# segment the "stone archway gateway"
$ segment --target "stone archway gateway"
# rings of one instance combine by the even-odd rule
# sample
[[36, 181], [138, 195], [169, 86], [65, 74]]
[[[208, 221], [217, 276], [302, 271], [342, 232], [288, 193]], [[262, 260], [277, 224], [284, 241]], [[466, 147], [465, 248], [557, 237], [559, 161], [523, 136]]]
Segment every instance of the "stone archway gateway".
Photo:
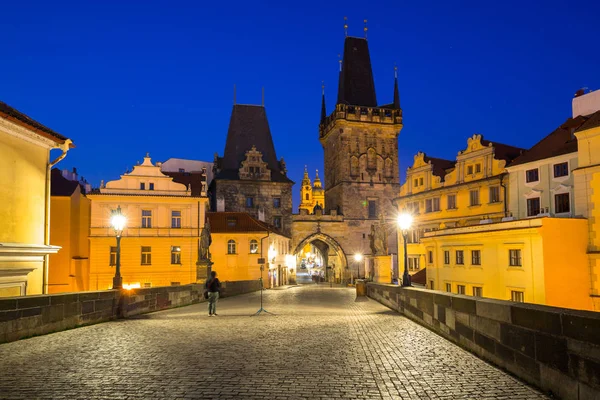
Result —
[[311, 272], [317, 272], [324, 280], [338, 283], [343, 282], [346, 277], [348, 264], [346, 255], [338, 242], [330, 236], [321, 232], [317, 232], [309, 235], [297, 243], [293, 251], [298, 265], [297, 271], [302, 271], [301, 260], [304, 254], [304, 250], [309, 246], [318, 252], [323, 266]]

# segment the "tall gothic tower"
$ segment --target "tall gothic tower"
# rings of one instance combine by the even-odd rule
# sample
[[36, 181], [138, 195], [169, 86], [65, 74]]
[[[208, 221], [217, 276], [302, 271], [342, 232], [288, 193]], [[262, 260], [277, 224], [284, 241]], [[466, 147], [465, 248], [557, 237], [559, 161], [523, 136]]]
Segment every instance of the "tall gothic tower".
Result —
[[327, 210], [336, 209], [348, 219], [364, 220], [378, 218], [383, 212], [390, 219], [394, 210], [392, 200], [399, 195], [400, 188], [398, 162], [398, 135], [403, 126], [396, 75], [394, 80], [393, 101], [389, 104], [377, 105], [374, 82], [367, 39], [346, 36], [344, 47], [344, 53], [339, 76], [338, 96], [335, 108], [328, 117], [323, 93], [319, 138], [324, 150], [325, 182], [325, 202]]

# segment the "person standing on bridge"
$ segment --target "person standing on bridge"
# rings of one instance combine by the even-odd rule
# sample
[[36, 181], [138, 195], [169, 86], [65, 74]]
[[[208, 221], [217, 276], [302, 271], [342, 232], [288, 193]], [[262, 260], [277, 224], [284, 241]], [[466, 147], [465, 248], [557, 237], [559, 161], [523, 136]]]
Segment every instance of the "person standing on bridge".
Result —
[[209, 316], [217, 316], [216, 309], [216, 305], [220, 294], [221, 286], [219, 279], [218, 280], [216, 271], [211, 271], [211, 275], [210, 279], [206, 283], [206, 289], [208, 293], [208, 301], [209, 305], [208, 306]]

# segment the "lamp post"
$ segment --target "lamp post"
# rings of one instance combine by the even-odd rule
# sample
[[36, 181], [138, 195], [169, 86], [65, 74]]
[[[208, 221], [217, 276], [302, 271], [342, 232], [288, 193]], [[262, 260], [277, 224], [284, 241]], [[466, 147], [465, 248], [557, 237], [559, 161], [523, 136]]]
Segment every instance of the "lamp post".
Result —
[[[357, 253], [354, 255], [354, 259], [357, 263], [357, 279], [360, 279], [360, 262], [362, 261], [363, 257], [363, 255], [359, 253]], [[352, 275], [353, 277], [353, 274]]]
[[404, 270], [402, 282], [402, 286], [405, 287], [411, 286], [411, 279], [408, 270], [407, 242], [408, 233], [413, 221], [413, 217], [407, 213], [403, 213], [398, 216], [397, 221], [398, 225], [402, 232], [403, 239], [404, 245]]
[[120, 272], [120, 247], [121, 237], [126, 221], [126, 217], [122, 213], [119, 205], [116, 210], [112, 210], [111, 217], [111, 225], [115, 231], [117, 241], [116, 260], [116, 268], [115, 275], [113, 278], [113, 289], [122, 289], [122, 278]]

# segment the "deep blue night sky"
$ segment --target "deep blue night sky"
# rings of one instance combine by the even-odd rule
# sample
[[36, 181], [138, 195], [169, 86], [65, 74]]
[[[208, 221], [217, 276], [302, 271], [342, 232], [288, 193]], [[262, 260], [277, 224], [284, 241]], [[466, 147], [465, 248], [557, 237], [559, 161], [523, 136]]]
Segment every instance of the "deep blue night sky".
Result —
[[[209, 7], [193, 1], [144, 1], [70, 2], [7, 2], [1, 6], [0, 99], [73, 140], [77, 146], [58, 167], [78, 169], [95, 187], [103, 180], [115, 179], [149, 152], [155, 162], [174, 157], [212, 161], [214, 153], [223, 154], [233, 95], [233, 84], [237, 85], [237, 103], [261, 104], [261, 86], [266, 90], [266, 107], [278, 157], [285, 157], [290, 178], [299, 183], [305, 163], [312, 171], [323, 166], [323, 152], [318, 139], [321, 81], [325, 81], [328, 112], [333, 108], [337, 91], [338, 55], [343, 49], [343, 16], [349, 17], [349, 35], [363, 36], [363, 19], [368, 19], [370, 48], [379, 104], [392, 101], [394, 63], [398, 64], [401, 101], [405, 123], [399, 139], [401, 175], [419, 150], [433, 156], [453, 159], [473, 133], [482, 133], [486, 139], [524, 147], [532, 145], [570, 116], [572, 95], [580, 86], [600, 90], [600, 57], [596, 19], [600, 12], [599, 1], [502, 1], [490, 6], [480, 1], [367, 2], [363, 1], [325, 2], [210, 2]], [[295, 185], [294, 204], [298, 203], [299, 185]]]

